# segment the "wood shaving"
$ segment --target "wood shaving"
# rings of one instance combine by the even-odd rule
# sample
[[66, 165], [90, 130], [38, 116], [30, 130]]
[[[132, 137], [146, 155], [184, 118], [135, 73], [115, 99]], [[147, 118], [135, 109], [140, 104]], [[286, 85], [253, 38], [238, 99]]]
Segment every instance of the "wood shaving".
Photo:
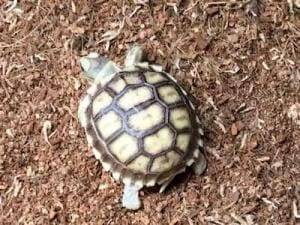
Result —
[[76, 13], [76, 7], [74, 1], [71, 1], [71, 6], [73, 14], [74, 13]]
[[215, 123], [220, 127], [224, 134], [227, 133], [226, 129], [222, 122], [222, 121], [219, 117], [215, 117], [218, 119], [214, 120], [214, 124]]
[[270, 70], [270, 68], [266, 62], [264, 60], [262, 63], [263, 68], [268, 71]]
[[12, 195], [13, 197], [17, 197], [19, 193], [22, 188], [22, 182], [19, 180], [20, 176], [18, 175], [19, 176], [15, 176], [13, 182], [11, 186], [6, 193], [6, 194], [10, 194], [12, 191]]
[[294, 104], [289, 108], [288, 113], [288, 117], [291, 118], [294, 123], [300, 126], [300, 103], [295, 103], [297, 104]]
[[3, 11], [7, 13], [9, 12], [15, 9], [16, 9], [18, 2], [17, 0], [13, 0], [12, 3], [10, 0], [9, 3], [6, 5], [7, 9]]
[[235, 214], [236, 213], [232, 213], [230, 214], [232, 218], [238, 222], [239, 222], [240, 225], [249, 225], [242, 217]]
[[272, 208], [277, 209], [278, 207], [274, 204], [275, 203], [266, 198], [262, 198], [263, 202], [264, 202], [269, 205], [272, 210]]
[[241, 145], [240, 144], [240, 149], [242, 149], [246, 146], [247, 138], [248, 134], [246, 133], [245, 133], [242, 138]]
[[47, 120], [45, 121], [44, 121], [42, 129], [42, 134], [43, 132], [44, 139], [46, 142], [47, 143], [51, 146], [52, 146], [50, 142], [49, 143], [48, 134], [50, 132], [52, 128], [52, 124], [51, 121]]

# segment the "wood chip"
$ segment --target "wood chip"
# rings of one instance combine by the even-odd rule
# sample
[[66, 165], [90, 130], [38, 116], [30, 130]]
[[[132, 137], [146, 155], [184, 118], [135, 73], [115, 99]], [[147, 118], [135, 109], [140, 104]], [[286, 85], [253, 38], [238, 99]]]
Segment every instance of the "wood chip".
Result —
[[251, 151], [252, 150], [256, 148], [257, 148], [258, 144], [257, 140], [253, 139], [248, 143], [248, 146]]
[[44, 136], [45, 141], [51, 146], [51, 144], [48, 139], [48, 132], [51, 131], [52, 127], [52, 125], [51, 121], [47, 120], [45, 121], [44, 121], [42, 129], [42, 132]]
[[255, 159], [260, 162], [265, 162], [270, 161], [270, 157], [269, 156], [266, 156], [262, 157]]
[[238, 134], [238, 130], [236, 125], [234, 122], [231, 127], [231, 133], [234, 137], [235, 136]]

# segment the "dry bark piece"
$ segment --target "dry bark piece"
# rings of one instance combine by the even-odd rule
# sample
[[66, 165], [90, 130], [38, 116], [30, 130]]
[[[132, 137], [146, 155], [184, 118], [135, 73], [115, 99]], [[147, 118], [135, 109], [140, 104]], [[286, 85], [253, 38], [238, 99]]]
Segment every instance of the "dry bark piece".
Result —
[[246, 11], [247, 13], [253, 15], [251, 16], [255, 16], [255, 17], [259, 15], [259, 1], [261, 0], [250, 0], [246, 5]]
[[50, 221], [54, 220], [57, 216], [57, 211], [53, 209], [50, 209], [49, 215], [49, 219]]
[[258, 144], [257, 140], [253, 139], [252, 138], [248, 144], [249, 149], [252, 150], [256, 148], [257, 148]]
[[197, 47], [201, 50], [206, 50], [209, 46], [212, 40], [211, 38], [205, 38], [201, 36], [200, 36], [196, 38], [197, 42]]
[[227, 36], [228, 40], [232, 43], [237, 43], [239, 40], [239, 35], [237, 34], [232, 34]]
[[228, 195], [228, 199], [230, 202], [231, 203], [224, 207], [225, 211], [226, 210], [230, 208], [235, 204], [237, 203], [240, 198], [240, 192], [236, 190], [237, 191], [232, 192], [230, 195], [229, 197]]
[[238, 134], [238, 129], [235, 123], [233, 123], [231, 127], [231, 133], [234, 137], [235, 136]]
[[210, 7], [212, 8], [208, 8], [204, 11], [206, 11], [207, 15], [212, 16], [218, 13], [219, 12], [219, 8], [215, 7]]
[[236, 126], [238, 130], [238, 131], [242, 131], [243, 130], [245, 126], [243, 122], [242, 121], [238, 121], [237, 123], [236, 121]]

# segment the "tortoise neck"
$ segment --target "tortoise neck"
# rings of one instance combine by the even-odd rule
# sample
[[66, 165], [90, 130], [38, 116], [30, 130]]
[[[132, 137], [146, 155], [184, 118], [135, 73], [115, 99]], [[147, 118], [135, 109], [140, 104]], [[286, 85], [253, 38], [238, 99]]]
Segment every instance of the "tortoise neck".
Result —
[[103, 86], [113, 79], [115, 76], [117, 72], [118, 71], [111, 73], [106, 73], [104, 74], [103, 72], [103, 75], [101, 70], [101, 74], [100, 74], [94, 79], [94, 83], [96, 84], [101, 83], [102, 87]]

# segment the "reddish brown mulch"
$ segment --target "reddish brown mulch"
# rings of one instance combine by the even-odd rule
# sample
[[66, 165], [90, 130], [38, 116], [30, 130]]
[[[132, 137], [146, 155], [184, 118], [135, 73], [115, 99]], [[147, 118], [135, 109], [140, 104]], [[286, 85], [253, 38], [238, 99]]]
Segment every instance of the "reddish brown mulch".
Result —
[[[299, 14], [291, 15], [287, 1], [260, 1], [260, 16], [255, 17], [247, 4], [241, 8], [236, 5], [209, 5], [208, 9], [202, 1], [161, 1], [154, 1], [150, 4], [136, 4], [120, 1], [101, 1], [27, 1], [23, 1], [15, 8], [7, 12], [6, 1], [1, 3], [0, 26], [0, 172], [0, 224], [155, 224], [268, 225], [297, 224], [294, 210], [300, 210], [300, 114], [293, 105], [300, 102], [300, 25]], [[77, 113], [78, 102], [88, 85], [82, 78], [78, 61], [79, 57], [90, 51], [96, 51], [122, 63], [126, 50], [134, 43], [139, 43], [145, 48], [149, 59], [161, 64], [183, 84], [196, 98], [206, 136], [205, 143], [209, 168], [203, 176], [197, 177], [190, 171], [179, 176], [164, 194], [159, 194], [156, 188], [142, 190], [143, 208], [135, 213], [121, 208], [122, 185], [114, 181], [108, 173], [102, 172], [102, 168], [88, 149], [82, 129], [78, 126]], [[109, 52], [102, 36], [108, 30], [117, 36], [111, 41]]]

